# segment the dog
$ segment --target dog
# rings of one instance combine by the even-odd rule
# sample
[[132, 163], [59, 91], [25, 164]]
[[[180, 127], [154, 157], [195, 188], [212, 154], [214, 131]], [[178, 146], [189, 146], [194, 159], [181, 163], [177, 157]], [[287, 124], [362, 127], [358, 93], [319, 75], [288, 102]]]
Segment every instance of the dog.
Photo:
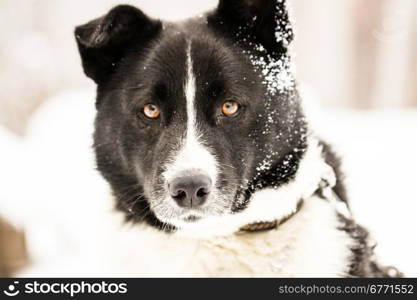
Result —
[[[164, 22], [150, 18], [137, 8], [126, 5], [117, 6], [101, 17], [76, 28], [75, 35], [85, 74], [97, 84], [96, 115], [94, 140], [97, 168], [111, 187], [117, 210], [132, 227], [131, 244], [127, 244], [135, 253], [121, 269], [134, 266], [136, 276], [160, 276], [335, 277], [394, 277], [399, 275], [395, 268], [383, 267], [375, 260], [368, 232], [353, 220], [350, 213], [338, 157], [327, 143], [318, 137], [310, 127], [297, 86], [289, 49], [294, 36], [285, 0], [221, 0], [213, 11], [179, 23]], [[133, 245], [140, 233], [146, 236], [139, 245]]]

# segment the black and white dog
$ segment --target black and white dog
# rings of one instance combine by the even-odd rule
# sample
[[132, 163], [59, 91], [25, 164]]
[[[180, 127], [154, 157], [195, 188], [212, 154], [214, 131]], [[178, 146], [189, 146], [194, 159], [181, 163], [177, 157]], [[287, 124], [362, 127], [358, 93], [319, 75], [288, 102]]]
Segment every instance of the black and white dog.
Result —
[[181, 23], [167, 23], [147, 17], [142, 11], [130, 6], [117, 6], [106, 15], [76, 28], [75, 33], [85, 73], [97, 83], [95, 147], [98, 169], [110, 184], [119, 210], [124, 213], [127, 221], [150, 236], [137, 250], [144, 266], [137, 269], [137, 275], [188, 276], [378, 276], [393, 276], [390, 269], [380, 267], [373, 258], [373, 247], [368, 241], [367, 231], [355, 223], [350, 216], [337, 159], [328, 146], [312, 132], [303, 113], [288, 50], [293, 35], [285, 0], [220, 0], [217, 10]]

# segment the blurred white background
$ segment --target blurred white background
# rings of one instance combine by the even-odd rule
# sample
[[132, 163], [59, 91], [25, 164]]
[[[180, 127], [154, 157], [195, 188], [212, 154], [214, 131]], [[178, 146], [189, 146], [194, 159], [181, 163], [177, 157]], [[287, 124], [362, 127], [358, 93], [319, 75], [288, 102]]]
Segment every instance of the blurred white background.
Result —
[[[99, 0], [77, 1], [29, 0], [0, 0], [0, 215], [25, 231], [30, 261], [37, 263], [49, 263], [62, 260], [84, 250], [94, 232], [94, 226], [89, 217], [100, 206], [106, 192], [106, 186], [95, 172], [90, 146], [92, 125], [94, 114], [94, 84], [83, 75], [73, 35], [74, 27], [104, 14], [115, 4], [129, 3], [137, 6], [153, 17], [176, 20], [200, 13], [216, 6], [217, 0], [139, 0], [133, 1]], [[315, 123], [316, 129], [329, 139], [343, 155], [354, 213], [362, 224], [368, 226], [379, 244], [378, 253], [384, 263], [397, 265], [409, 276], [417, 276], [417, 242], [415, 237], [417, 201], [415, 190], [417, 156], [417, 0], [290, 0], [296, 31], [296, 39], [293, 48], [298, 78], [310, 100], [321, 102], [323, 110], [316, 113]], [[11, 234], [2, 235], [0, 224], [0, 270], [2, 266], [2, 250], [11, 239]], [[84, 211], [78, 210], [82, 204]]]

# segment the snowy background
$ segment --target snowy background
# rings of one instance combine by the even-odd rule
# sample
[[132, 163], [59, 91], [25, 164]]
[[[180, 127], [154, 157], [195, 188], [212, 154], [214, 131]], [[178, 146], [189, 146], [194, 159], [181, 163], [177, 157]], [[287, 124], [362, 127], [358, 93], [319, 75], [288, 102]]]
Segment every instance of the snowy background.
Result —
[[[417, 276], [417, 243], [414, 231], [417, 226], [417, 197], [415, 193], [417, 157], [417, 2], [412, 0], [314, 0], [292, 0], [297, 36], [294, 49], [299, 81], [303, 84], [307, 100], [311, 107], [315, 128], [332, 143], [343, 156], [354, 214], [359, 221], [370, 229], [378, 245], [377, 251], [383, 263], [396, 265], [409, 276]], [[0, 5], [0, 81], [2, 92], [0, 96], [0, 216], [25, 232], [30, 261], [35, 266], [71, 264], [69, 259], [90, 250], [103, 220], [99, 218], [111, 209], [106, 185], [95, 171], [91, 149], [92, 122], [94, 115], [94, 84], [83, 75], [72, 32], [74, 27], [103, 14], [120, 1], [110, 0], [71, 1], [33, 0], [1, 0]], [[134, 4], [153, 16], [174, 20], [181, 19], [214, 7], [217, 0], [138, 0], [122, 2]], [[8, 245], [3, 242], [0, 249]]]

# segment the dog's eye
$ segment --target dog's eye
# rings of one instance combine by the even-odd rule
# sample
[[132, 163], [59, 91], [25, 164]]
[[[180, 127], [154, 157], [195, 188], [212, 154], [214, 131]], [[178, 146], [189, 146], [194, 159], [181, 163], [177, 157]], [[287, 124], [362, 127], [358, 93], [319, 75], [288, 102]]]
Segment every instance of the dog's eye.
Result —
[[152, 119], [157, 119], [160, 115], [160, 111], [159, 107], [153, 104], [146, 104], [143, 109], [143, 113], [147, 118]]
[[233, 117], [237, 115], [239, 111], [240, 107], [238, 103], [234, 101], [226, 101], [222, 106], [222, 112], [225, 116], [229, 117]]

